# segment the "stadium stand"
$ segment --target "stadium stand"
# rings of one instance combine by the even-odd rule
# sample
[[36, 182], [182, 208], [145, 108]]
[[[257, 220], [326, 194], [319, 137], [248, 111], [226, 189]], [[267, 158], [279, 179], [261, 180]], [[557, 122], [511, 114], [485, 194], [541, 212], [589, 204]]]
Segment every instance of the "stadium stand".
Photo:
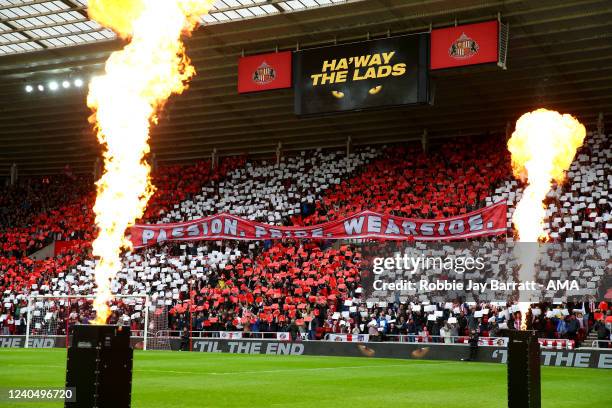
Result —
[[[367, 264], [368, 244], [356, 243], [336, 245], [326, 242], [239, 242], [219, 241], [163, 245], [125, 254], [123, 267], [112, 286], [116, 293], [150, 295], [155, 308], [166, 308], [170, 315], [169, 330], [177, 332], [187, 327], [194, 331], [289, 332], [318, 340], [331, 333], [369, 334], [372, 339], [388, 339], [403, 335], [413, 339], [445, 341], [463, 336], [472, 328], [484, 336], [495, 337], [501, 324], [513, 328], [522, 317], [515, 306], [489, 299], [465, 299], [447, 304], [434, 296], [406, 298], [394, 303], [367, 300], [361, 282]], [[269, 223], [288, 225], [311, 225], [365, 209], [412, 217], [437, 218], [460, 214], [507, 198], [511, 217], [513, 204], [520, 198], [520, 185], [510, 175], [509, 160], [503, 140], [480, 141], [468, 143], [448, 142], [426, 153], [410, 145], [359, 149], [348, 157], [343, 152], [311, 151], [285, 158], [278, 164], [249, 161], [242, 157], [224, 159], [215, 171], [208, 162], [160, 167], [153, 177], [157, 189], [143, 220], [158, 223], [195, 219], [210, 214], [226, 212]], [[12, 208], [24, 208], [25, 198], [16, 192], [6, 196], [2, 202], [4, 221], [0, 241], [3, 245], [0, 266], [3, 301], [0, 310], [2, 331], [24, 332], [23, 308], [28, 294], [90, 294], [94, 288], [92, 276], [94, 264], [88, 244], [93, 236], [90, 179], [66, 179], [33, 189], [26, 197], [50, 196], [45, 204], [27, 205], [18, 217], [7, 217]], [[554, 241], [579, 242], [607, 241], [611, 223], [608, 196], [611, 173], [609, 140], [602, 135], [591, 134], [573, 164], [566, 183], [556, 186], [548, 201], [548, 228]], [[546, 339], [584, 340], [588, 331], [610, 315], [608, 303], [554, 304], [555, 293], [550, 293], [550, 303], [542, 304], [529, 323]], [[48, 259], [36, 261], [25, 256], [51, 239], [77, 242]], [[57, 309], [58, 319], [89, 319], [86, 304]], [[578, 271], [578, 276], [591, 283], [590, 297], [594, 300], [606, 269], [605, 262], [600, 274], [586, 276]], [[110, 321], [126, 320], [135, 314], [133, 307], [119, 302]], [[442, 314], [438, 320], [428, 320], [423, 307], [432, 305]], [[52, 198], [63, 190], [71, 192], [67, 197]], [[143, 324], [133, 319], [134, 330]], [[65, 330], [66, 322], [60, 322], [57, 327]]]
[[245, 156], [223, 158], [220, 162], [218, 168], [214, 169], [210, 161], [199, 161], [192, 165], [176, 164], [162, 166], [154, 171], [152, 176], [156, 191], [148, 204], [143, 220], [153, 220], [159, 218], [173, 209], [176, 203], [183, 202], [192, 198], [201, 191], [203, 185], [209, 182], [214, 183], [225, 178], [228, 172], [236, 168], [242, 168], [247, 160]]
[[91, 206], [95, 197], [93, 181], [91, 177], [68, 175], [54, 177], [32, 178], [25, 179], [15, 186], [5, 187], [0, 197], [0, 246], [4, 256], [24, 257], [29, 255], [56, 240], [91, 240], [91, 233], [93, 220]]
[[446, 143], [436, 150], [424, 153], [420, 146], [394, 146], [385, 150], [384, 155], [355, 177], [348, 179], [327, 193], [324, 199], [318, 202], [315, 214], [303, 220], [307, 225], [326, 221], [366, 209], [379, 212], [418, 218], [441, 218], [465, 213], [482, 207], [491, 190], [508, 177], [509, 158], [502, 142], [498, 141], [471, 142], [472, 149], [463, 148], [459, 143]]
[[[20, 226], [13, 226], [18, 218], [5, 215], [0, 233], [0, 243], [3, 249], [0, 255], [0, 288], [3, 294], [3, 304], [0, 313], [7, 321], [13, 316], [23, 317], [26, 294], [74, 294], [79, 285], [85, 283], [89, 291], [93, 286], [92, 276], [81, 277], [82, 263], [88, 264], [91, 257], [91, 244], [94, 232], [93, 214], [92, 209], [95, 196], [92, 179], [88, 177], [77, 177], [68, 173], [58, 178], [28, 178], [16, 186], [7, 187], [0, 209], [1, 214], [19, 214]], [[161, 213], [177, 199], [186, 198], [209, 180], [215, 180], [225, 175], [230, 168], [244, 164], [244, 157], [222, 159], [217, 169], [213, 170], [210, 161], [198, 162], [192, 165], [172, 165], [162, 166], [151, 175], [158, 188], [148, 208], [149, 213]], [[27, 256], [54, 241], [56, 246], [53, 256], [38, 261]], [[59, 323], [58, 327], [66, 326]]]
[[182, 202], [159, 221], [160, 223], [182, 221], [198, 218], [206, 215], [225, 212], [255, 220], [279, 225], [287, 223], [289, 217], [302, 213], [302, 207], [313, 205], [315, 200], [320, 199], [323, 192], [331, 186], [339, 184], [342, 178], [359, 168], [376, 156], [376, 150], [369, 148], [347, 157], [340, 152], [323, 152], [319, 150], [312, 152], [302, 151], [298, 156], [286, 158], [278, 164], [270, 164], [265, 161], [261, 163], [249, 163], [243, 168], [239, 168], [230, 173], [218, 186], [211, 185], [203, 188], [201, 193], [193, 198]]

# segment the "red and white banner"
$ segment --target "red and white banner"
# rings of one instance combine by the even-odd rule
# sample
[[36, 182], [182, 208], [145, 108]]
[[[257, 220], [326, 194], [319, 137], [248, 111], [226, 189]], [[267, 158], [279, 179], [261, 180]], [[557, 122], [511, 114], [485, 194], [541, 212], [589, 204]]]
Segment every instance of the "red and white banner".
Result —
[[291, 340], [290, 333], [288, 332], [277, 332], [276, 335], [276, 339], [282, 341], [289, 341]]
[[275, 89], [290, 88], [292, 84], [292, 51], [254, 55], [240, 58], [238, 64], [238, 93], [256, 92]]
[[499, 44], [499, 22], [495, 20], [487, 22], [471, 24], [432, 30], [430, 39], [431, 43], [430, 66], [431, 70], [487, 63], [497, 63], [499, 56], [498, 52]]
[[237, 332], [235, 331], [231, 332], [226, 331], [222, 331], [221, 333], [220, 331], [220, 338], [223, 339], [227, 340], [236, 339], [241, 339], [242, 337], [242, 332]]
[[311, 226], [295, 226], [287, 227], [270, 225], [253, 221], [225, 213], [186, 222], [163, 224], [142, 224], [131, 227], [130, 232], [134, 248], [140, 248], [168, 241], [191, 241], [229, 239], [236, 240], [263, 240], [292, 238], [297, 239], [371, 239], [396, 240], [446, 241], [484, 236], [500, 235], [507, 232], [506, 202], [503, 201], [467, 214], [450, 218], [431, 220], [407, 218], [365, 211], [337, 220]]
[[[479, 337], [478, 341], [478, 345], [481, 346], [492, 346], [507, 347], [508, 343], [508, 338], [496, 337]], [[464, 338], [463, 341], [464, 344], [469, 344], [469, 338]]]
[[329, 341], [340, 342], [369, 342], [369, 334], [340, 334], [332, 333], [328, 336]]
[[541, 338], [537, 340], [542, 348], [551, 349], [566, 349], [573, 350], [575, 347], [575, 340], [559, 339], [541, 339]]
[[[276, 335], [276, 339], [282, 341], [291, 341], [291, 336], [289, 332], [277, 332]], [[308, 334], [306, 333], [298, 333], [297, 335], [299, 336], [300, 340], [304, 341], [308, 340]]]

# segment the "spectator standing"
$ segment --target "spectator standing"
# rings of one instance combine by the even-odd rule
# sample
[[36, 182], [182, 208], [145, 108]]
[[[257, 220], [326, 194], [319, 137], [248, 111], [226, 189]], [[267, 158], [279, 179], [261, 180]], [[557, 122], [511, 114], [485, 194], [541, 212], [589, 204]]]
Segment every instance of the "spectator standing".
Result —
[[479, 335], [477, 330], [472, 330], [471, 329], [470, 334], [468, 341], [469, 345], [469, 357], [466, 359], [462, 359], [462, 361], [473, 361], [475, 360], [477, 356], [479, 339]]
[[610, 330], [607, 328], [603, 318], [596, 322], [593, 328], [597, 334], [598, 344], [599, 348], [607, 348], [610, 344]]

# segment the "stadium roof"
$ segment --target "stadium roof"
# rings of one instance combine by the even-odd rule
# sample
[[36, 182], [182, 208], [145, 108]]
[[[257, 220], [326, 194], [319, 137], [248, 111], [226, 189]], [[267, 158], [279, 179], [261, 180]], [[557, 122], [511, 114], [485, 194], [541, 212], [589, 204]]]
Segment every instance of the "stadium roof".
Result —
[[[103, 41], [116, 38], [113, 32], [90, 20], [87, 15], [87, 0], [0, 0], [0, 55], [19, 53]], [[202, 16], [201, 22], [205, 25], [221, 23], [301, 10], [346, 2], [346, 0], [216, 0], [209, 14]]]
[[[296, 13], [276, 12], [261, 18], [246, 18], [221, 24], [205, 24], [188, 40], [187, 51], [199, 71], [189, 90], [179, 97], [173, 97], [152, 136], [152, 148], [160, 161], [188, 160], [209, 156], [214, 147], [223, 155], [243, 152], [272, 153], [280, 141], [285, 149], [342, 146], [349, 135], [355, 144], [393, 142], [419, 139], [425, 128], [431, 138], [502, 132], [508, 120], [515, 120], [521, 113], [542, 106], [573, 113], [587, 125], [593, 125], [599, 112], [612, 116], [612, 3], [608, 0], [541, 0], [533, 3], [520, 0], [489, 1], [473, 0], [377, 0], [351, 1], [332, 7], [316, 7], [330, 1], [301, 1], [307, 10]], [[510, 24], [510, 47], [508, 53], [508, 71], [497, 68], [450, 71], [432, 76], [436, 91], [434, 105], [302, 119], [293, 115], [293, 91], [287, 90], [247, 95], [236, 94], [237, 60], [240, 55], [317, 46], [427, 30], [431, 28], [498, 18]], [[103, 64], [110, 52], [123, 46], [118, 39], [68, 47], [51, 47], [34, 52], [18, 52], [0, 57], [0, 175], [6, 174], [11, 163], [16, 162], [22, 173], [44, 173], [60, 171], [67, 163], [78, 171], [89, 171], [100, 150], [88, 124], [84, 88], [25, 93], [24, 86], [78, 78], [87, 79], [102, 72]], [[22, 4], [26, 1], [0, 0], [0, 10], [5, 11], [10, 4]], [[264, 5], [283, 6], [295, 7], [295, 2], [266, 1]], [[82, 4], [72, 0], [73, 10], [84, 19]], [[29, 1], [33, 3], [67, 4], [71, 1]], [[237, 7], [240, 2], [225, 0], [227, 7]], [[217, 13], [229, 13], [219, 1]], [[39, 41], [21, 39], [22, 44]]]

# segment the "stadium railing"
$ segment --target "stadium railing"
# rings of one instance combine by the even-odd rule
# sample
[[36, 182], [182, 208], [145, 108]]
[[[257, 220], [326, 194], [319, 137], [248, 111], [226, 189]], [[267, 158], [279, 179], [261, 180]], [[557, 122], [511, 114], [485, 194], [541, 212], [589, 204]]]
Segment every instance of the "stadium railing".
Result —
[[[427, 335], [409, 334], [407, 335], [384, 335], [383, 340], [385, 342], [395, 342], [418, 343], [434, 343], [457, 344], [468, 344], [468, 336], [437, 336]], [[479, 341], [481, 345], [498, 345], [494, 342], [503, 338], [493, 338], [481, 337]]]
[[[232, 339], [240, 338], [249, 339], [278, 339], [288, 332], [254, 332], [232, 331], [192, 331], [189, 332], [192, 339], [209, 338]], [[157, 337], [181, 337], [181, 330], [161, 330], [157, 332]]]
[[[410, 334], [406, 335], [382, 335], [384, 336], [374, 342], [393, 342], [412, 343], [435, 344], [469, 344], [469, 336], [438, 336]], [[575, 340], [559, 339], [544, 339], [542, 338], [538, 340], [542, 348], [547, 349], [564, 349], [573, 350], [576, 345]], [[494, 346], [503, 347], [507, 346], [507, 337], [483, 337], [478, 338], [478, 346]], [[333, 334], [329, 333], [325, 335], [324, 340], [330, 341]], [[353, 337], [357, 340], [357, 335]], [[370, 337], [370, 341], [374, 340]]]
[[[395, 335], [370, 336], [369, 342], [388, 342], [411, 343], [447, 344], [468, 344], [469, 337], [465, 336], [439, 336], [425, 335], [410, 334], [406, 335]], [[495, 337], [479, 337], [479, 345], [486, 346], [505, 346], [507, 338]], [[325, 335], [324, 340], [328, 341], [332, 341], [333, 332]], [[357, 336], [354, 336], [355, 340], [352, 341], [357, 341]]]
[[610, 340], [594, 340], [592, 343], [592, 348], [612, 348], [612, 339]]

